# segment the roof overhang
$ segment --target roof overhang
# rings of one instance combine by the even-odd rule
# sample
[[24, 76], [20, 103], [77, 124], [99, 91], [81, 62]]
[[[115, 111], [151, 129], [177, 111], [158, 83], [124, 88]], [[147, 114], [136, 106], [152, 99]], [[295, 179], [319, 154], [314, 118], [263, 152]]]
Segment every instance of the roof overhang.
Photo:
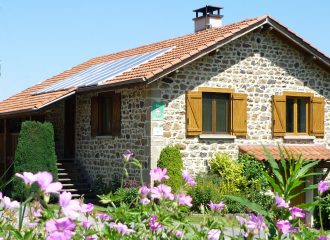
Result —
[[100, 91], [106, 91], [127, 86], [127, 85], [140, 84], [146, 83], [146, 79], [144, 78], [135, 78], [137, 79], [132, 79], [125, 81], [117, 82], [110, 84], [101, 85], [97, 85], [89, 87], [79, 88], [72, 91], [58, 98], [43, 105], [29, 109], [21, 109], [23, 110], [1, 113], [0, 114], [0, 118], [6, 117], [10, 117], [22, 115], [39, 113], [40, 112], [46, 110], [51, 107], [60, 102], [76, 94], [85, 92]]

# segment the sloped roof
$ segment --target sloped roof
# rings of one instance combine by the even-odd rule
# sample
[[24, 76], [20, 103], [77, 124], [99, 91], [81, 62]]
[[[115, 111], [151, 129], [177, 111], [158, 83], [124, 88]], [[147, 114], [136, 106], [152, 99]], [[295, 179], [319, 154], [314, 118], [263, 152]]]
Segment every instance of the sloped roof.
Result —
[[39, 90], [63, 80], [97, 64], [115, 60], [148, 52], [168, 48], [173, 48], [172, 50], [144, 64], [142, 64], [109, 80], [102, 83], [103, 87], [131, 83], [133, 79], [142, 82], [150, 82], [159, 78], [194, 60], [235, 39], [265, 24], [273, 26], [280, 32], [285, 35], [291, 35], [287, 37], [294, 38], [294, 42], [298, 45], [311, 53], [316, 55], [318, 60], [330, 67], [330, 59], [325, 55], [270, 17], [268, 16], [256, 17], [258, 18], [249, 19], [218, 28], [213, 28], [184, 36], [159, 42], [112, 54], [93, 58], [66, 71], [9, 98], [0, 103], [0, 115], [5, 115], [20, 112], [28, 112], [38, 110], [70, 95], [81, 89], [73, 88], [59, 91], [40, 94], [34, 94]]
[[[314, 145], [285, 145], [280, 147], [285, 155], [286, 150], [293, 157], [297, 157], [301, 155], [302, 155], [302, 158], [308, 160], [318, 160], [329, 161], [330, 159], [330, 150], [325, 147], [326, 146]], [[246, 145], [244, 146], [240, 146], [239, 148], [241, 153], [245, 153], [249, 154], [253, 156], [258, 160], [262, 161], [264, 160], [268, 160], [268, 158], [265, 152], [264, 151], [263, 146]], [[270, 152], [276, 160], [280, 160], [280, 152], [278, 146], [265, 146]]]

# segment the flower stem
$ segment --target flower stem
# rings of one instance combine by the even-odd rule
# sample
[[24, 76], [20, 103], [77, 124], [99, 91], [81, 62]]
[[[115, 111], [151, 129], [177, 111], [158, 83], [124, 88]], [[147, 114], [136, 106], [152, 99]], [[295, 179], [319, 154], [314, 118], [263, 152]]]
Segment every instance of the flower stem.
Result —
[[319, 215], [320, 221], [321, 231], [323, 235], [324, 230], [323, 229], [323, 222], [322, 217], [321, 213], [322, 215], [321, 204], [319, 207]]

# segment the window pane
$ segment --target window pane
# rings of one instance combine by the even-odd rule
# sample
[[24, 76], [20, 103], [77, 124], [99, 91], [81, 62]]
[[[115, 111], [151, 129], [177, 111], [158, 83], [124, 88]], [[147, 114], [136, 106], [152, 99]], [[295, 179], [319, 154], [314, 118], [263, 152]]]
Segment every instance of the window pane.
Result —
[[203, 132], [212, 132], [212, 94], [208, 93], [203, 93], [202, 100], [202, 128]]
[[111, 99], [109, 98], [103, 98], [102, 109], [102, 127], [101, 125], [102, 130], [102, 134], [110, 134], [111, 132]]
[[290, 133], [293, 133], [294, 131], [294, 99], [292, 99], [288, 98], [286, 102], [286, 131]]
[[301, 133], [305, 133], [306, 131], [306, 107], [307, 103], [306, 99], [302, 98], [298, 99], [297, 100], [297, 104], [298, 110], [297, 108], [298, 114], [298, 120], [297, 118], [298, 126], [298, 132]]
[[228, 133], [229, 125], [229, 95], [227, 94], [220, 94], [216, 95], [216, 132], [223, 133]]

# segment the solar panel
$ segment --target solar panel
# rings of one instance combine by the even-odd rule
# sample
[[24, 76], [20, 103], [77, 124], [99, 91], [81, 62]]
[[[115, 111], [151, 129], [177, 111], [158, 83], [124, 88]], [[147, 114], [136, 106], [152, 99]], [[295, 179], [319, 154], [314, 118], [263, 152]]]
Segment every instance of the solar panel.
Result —
[[114, 78], [119, 75], [160, 56], [171, 50], [173, 48], [167, 48], [154, 51], [150, 52], [132, 56], [112, 61], [110, 61], [98, 64], [81, 71], [78, 73], [53, 84], [35, 92], [34, 94], [38, 94], [57, 91], [62, 90], [79, 87], [96, 86]]

